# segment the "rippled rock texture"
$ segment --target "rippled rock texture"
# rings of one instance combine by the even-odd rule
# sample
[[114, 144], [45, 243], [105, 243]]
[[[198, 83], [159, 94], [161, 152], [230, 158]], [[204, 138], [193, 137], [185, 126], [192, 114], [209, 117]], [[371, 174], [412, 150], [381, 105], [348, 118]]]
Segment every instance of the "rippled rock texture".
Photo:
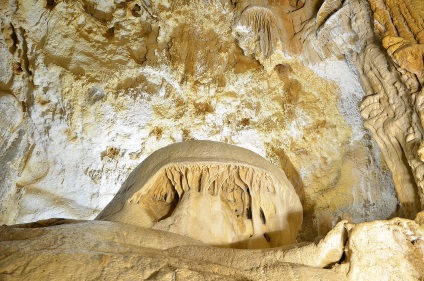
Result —
[[[358, 64], [366, 49], [364, 44], [375, 37], [368, 16], [372, 6], [356, 1], [284, 1], [265, 2], [261, 1], [26, 1], [1, 1], [0, 72], [1, 147], [0, 222], [9, 224], [27, 222], [51, 217], [94, 218], [112, 199], [129, 173], [144, 159], [158, 149], [173, 143], [194, 139], [214, 140], [237, 145], [254, 151], [282, 169], [296, 190], [304, 190], [304, 226], [301, 232], [302, 239], [313, 239], [318, 235], [325, 235], [342, 217], [356, 222], [387, 218], [399, 213], [399, 201], [405, 206], [417, 192], [409, 166], [388, 154], [375, 132], [373, 136], [364, 128], [358, 104], [368, 92], [363, 90], [362, 63]], [[414, 196], [410, 214], [419, 205]], [[391, 171], [398, 193], [396, 197]]]
[[421, 224], [405, 219], [395, 219], [387, 221], [377, 221], [355, 225], [342, 221], [318, 243], [305, 243], [265, 250], [252, 250], [221, 248], [212, 247], [187, 237], [171, 233], [118, 222], [94, 221], [77, 221], [58, 219], [52, 219], [29, 224], [0, 227], [0, 277], [10, 280], [58, 279], [62, 280], [91, 279], [114, 280], [118, 279], [171, 280], [280, 280], [283, 275], [285, 280], [421, 280], [424, 275], [424, 232]]
[[207, 141], [187, 141], [168, 146], [155, 152], [133, 171], [114, 198], [99, 215], [96, 219], [115, 221], [167, 231], [188, 236], [212, 245], [242, 248], [267, 248], [294, 244], [302, 221], [303, 210], [299, 197], [283, 172], [260, 156], [248, 150], [222, 143]]
[[192, 139], [206, 139], [231, 143], [255, 151], [283, 169], [296, 189], [303, 189], [305, 222], [302, 237], [308, 239], [327, 232], [342, 217], [356, 222], [387, 218], [398, 215], [412, 218], [423, 207], [422, 177], [422, 44], [423, 8], [420, 1], [293, 1], [132, 1], [21, 1], [1, 1], [0, 74], [1, 147], [0, 152], [2, 181], [0, 191], [1, 222], [10, 224], [57, 216], [93, 219], [113, 197], [130, 171], [155, 150], [172, 143]]

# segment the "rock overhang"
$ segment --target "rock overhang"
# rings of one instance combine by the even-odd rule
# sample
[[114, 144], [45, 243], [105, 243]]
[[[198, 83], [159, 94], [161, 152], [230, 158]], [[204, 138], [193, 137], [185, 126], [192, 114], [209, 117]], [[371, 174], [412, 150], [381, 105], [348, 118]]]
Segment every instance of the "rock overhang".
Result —
[[122, 222], [165, 230], [189, 236], [214, 245], [247, 248], [263, 248], [280, 246], [294, 243], [302, 221], [302, 207], [299, 197], [284, 172], [257, 154], [246, 149], [228, 144], [210, 141], [188, 141], [170, 145], [155, 152], [139, 165], [130, 175], [114, 198], [96, 219]]

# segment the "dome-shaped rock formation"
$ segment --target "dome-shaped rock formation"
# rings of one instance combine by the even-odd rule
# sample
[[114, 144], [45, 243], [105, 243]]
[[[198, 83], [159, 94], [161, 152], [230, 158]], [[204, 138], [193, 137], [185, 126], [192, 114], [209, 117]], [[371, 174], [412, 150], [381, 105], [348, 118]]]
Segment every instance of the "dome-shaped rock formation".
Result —
[[192, 237], [208, 244], [241, 248], [262, 248], [275, 247], [294, 243], [302, 221], [302, 206], [298, 196], [283, 171], [253, 152], [236, 146], [210, 141], [188, 141], [166, 147], [155, 152], [136, 168], [125, 182], [115, 197], [96, 219], [123, 222], [135, 225], [163, 230]]

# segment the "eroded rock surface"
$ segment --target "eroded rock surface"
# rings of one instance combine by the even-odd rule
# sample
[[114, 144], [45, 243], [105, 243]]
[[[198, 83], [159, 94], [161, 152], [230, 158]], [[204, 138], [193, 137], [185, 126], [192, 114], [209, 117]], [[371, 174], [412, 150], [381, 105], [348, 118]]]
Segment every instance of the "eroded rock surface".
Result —
[[424, 244], [424, 229], [413, 221], [404, 219], [395, 219], [388, 221], [379, 221], [355, 225], [341, 222], [323, 239], [316, 245], [312, 243], [305, 243], [265, 250], [244, 250], [212, 247], [187, 237], [171, 233], [118, 222], [96, 221], [77, 221], [58, 219], [54, 219], [30, 224], [0, 227], [0, 277], [9, 280], [43, 279], [49, 277], [63, 280], [92, 279], [114, 280], [118, 279], [193, 280], [280, 280], [282, 275], [287, 280], [421, 280], [424, 276]]
[[373, 279], [377, 277], [381, 280], [418, 280], [423, 278], [424, 274], [424, 228], [413, 221], [396, 218], [389, 221], [378, 221], [360, 224], [352, 227], [349, 234], [349, 240], [347, 244], [346, 251], [347, 259], [350, 263], [349, 278], [358, 280]]
[[299, 31], [291, 38], [293, 42], [302, 41], [300, 54], [303, 60], [313, 66], [329, 59], [344, 60], [355, 67], [364, 92], [359, 100], [361, 113], [364, 120], [364, 125], [372, 134], [381, 151], [387, 166], [391, 171], [397, 195], [402, 207], [398, 215], [413, 218], [423, 207], [423, 190], [422, 186], [423, 172], [420, 148], [422, 141], [422, 88], [423, 84], [422, 73], [422, 37], [424, 9], [421, 1], [409, 1], [371, 0], [367, 2], [353, 0], [351, 1], [325, 1], [319, 6], [312, 19], [305, 20]]
[[[412, 217], [423, 208], [423, 193], [422, 90], [422, 3], [418, 1], [371, 0], [281, 1], [246, 0], [240, 1], [39, 1], [18, 0], [0, 2], [0, 90], [13, 101], [0, 125], [0, 130], [6, 141], [1, 148], [0, 221], [9, 224], [60, 216], [85, 219], [94, 218], [113, 197], [131, 170], [154, 151], [169, 144], [194, 139], [207, 139], [240, 145], [258, 153], [283, 169], [296, 189], [304, 189], [305, 197], [304, 207], [305, 223], [301, 233], [301, 239], [312, 240], [318, 235], [325, 235], [342, 217], [357, 222], [388, 218], [396, 215]], [[13, 130], [8, 123], [12, 120], [23, 120]]]
[[[93, 279], [114, 280], [118, 279], [191, 280], [277, 280], [282, 276], [287, 276], [287, 280], [343, 280], [343, 275], [336, 271], [308, 266], [298, 262], [293, 254], [286, 254], [286, 248], [263, 252], [256, 250], [239, 250], [215, 248], [180, 235], [116, 222], [94, 221], [63, 221], [42, 222], [36, 225], [0, 227], [0, 277], [12, 280], [42, 279], [46, 276], [63, 280], [84, 279]], [[300, 255], [308, 260], [312, 257]], [[297, 264], [292, 263], [295, 259]]]
[[[393, 176], [399, 200], [403, 207], [405, 216], [412, 218], [424, 207], [422, 180], [424, 174], [423, 165], [418, 155], [418, 151], [422, 138], [422, 123], [420, 119], [420, 103], [419, 98], [423, 80], [413, 71], [409, 71], [407, 66], [398, 61], [394, 53], [393, 47], [388, 46], [389, 37], [394, 35], [395, 30], [399, 31], [401, 35], [414, 40], [420, 40], [416, 29], [420, 29], [423, 14], [420, 4], [395, 1], [370, 1], [374, 14], [374, 18], [369, 18], [368, 6], [356, 4], [355, 8], [358, 12], [363, 14], [363, 23], [371, 28], [363, 30], [359, 33], [363, 39], [363, 50], [356, 58], [356, 64], [361, 76], [363, 86], [366, 92], [366, 97], [361, 105], [361, 113], [365, 120], [364, 124], [372, 133], [380, 147]], [[384, 36], [382, 43], [387, 49], [387, 53], [383, 51], [379, 45], [374, 42], [373, 26], [378, 36]], [[392, 60], [387, 60], [387, 55], [391, 56]]]
[[[302, 221], [302, 205], [293, 187], [282, 171], [258, 155], [248, 150], [227, 144], [208, 141], [189, 141], [171, 145], [155, 152], [134, 170], [115, 197], [96, 219], [115, 221], [167, 231], [188, 236], [212, 245], [229, 246], [240, 248], [264, 248], [281, 246], [294, 243]], [[299, 194], [303, 195], [303, 190], [299, 190]]]

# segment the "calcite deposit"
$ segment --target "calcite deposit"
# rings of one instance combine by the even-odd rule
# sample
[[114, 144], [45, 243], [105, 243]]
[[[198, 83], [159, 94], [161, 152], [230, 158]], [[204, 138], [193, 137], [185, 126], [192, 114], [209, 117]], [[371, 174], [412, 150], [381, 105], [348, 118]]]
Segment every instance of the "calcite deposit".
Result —
[[317, 244], [305, 243], [265, 250], [244, 250], [212, 247], [187, 237], [171, 233], [118, 222], [94, 221], [78, 221], [57, 219], [28, 224], [0, 227], [0, 277], [9, 280], [40, 280], [49, 279], [72, 280], [78, 279], [127, 280], [133, 279], [152, 280], [281, 280], [282, 276], [287, 280], [419, 280], [424, 277], [424, 232], [422, 226], [413, 221], [405, 219], [395, 219], [388, 221], [378, 221], [355, 225], [342, 221]]
[[97, 219], [115, 221], [167, 231], [188, 236], [212, 245], [228, 245], [241, 248], [261, 248], [276, 247], [295, 243], [297, 234], [302, 221], [302, 206], [299, 198], [284, 172], [251, 151], [222, 143], [207, 141], [187, 141], [163, 148], [154, 153], [133, 171], [115, 197], [98, 216]]
[[0, 277], [15, 280], [29, 279], [34, 280], [49, 279], [72, 280], [77, 279], [128, 280], [133, 279], [152, 280], [278, 280], [283, 276], [288, 280], [343, 280], [346, 266], [332, 270], [322, 268], [327, 265], [338, 261], [343, 252], [343, 224], [332, 234], [334, 241], [326, 241], [317, 246], [313, 244], [299, 245], [263, 252], [259, 250], [237, 250], [212, 247], [186, 237], [171, 233], [115, 222], [50, 220], [28, 225], [6, 226], [0, 227], [0, 260]]
[[[390, 280], [423, 278], [420, 211], [424, 209], [424, 144], [423, 140], [424, 66], [424, 6], [422, 0], [194, 0], [75, 0], [0, 0], [0, 224], [13, 225], [57, 217], [64, 217], [84, 221], [41, 228], [36, 225], [2, 227], [1, 247], [6, 255], [1, 256], [2, 273], [18, 278], [42, 273], [35, 268], [45, 268], [49, 275], [61, 262], [72, 264], [73, 256], [64, 248], [77, 246], [79, 258], [88, 264], [105, 266], [109, 273], [69, 270], [63, 278], [80, 279], [85, 277], [118, 279], [120, 273], [129, 278], [234, 279], [274, 279], [284, 274], [295, 280], [323, 279], [352, 280], [383, 278]], [[132, 188], [128, 184], [145, 164], [140, 164], [156, 151], [175, 143], [187, 143], [191, 140], [205, 140], [235, 145], [234, 151], [244, 148], [265, 158], [266, 164], [243, 163], [235, 156], [228, 162], [200, 164], [195, 161], [180, 163], [174, 158], [154, 169], [156, 177], [139, 178]], [[246, 201], [237, 199], [237, 211], [214, 194], [227, 189], [206, 189], [212, 194], [200, 197], [192, 190], [206, 191], [201, 187], [177, 182], [189, 171], [204, 177], [223, 174], [229, 179], [213, 181], [237, 186], [244, 190], [236, 195], [247, 198], [253, 187], [245, 182], [255, 178], [265, 184], [255, 194], [261, 208], [252, 207], [252, 222], [273, 221], [272, 226], [250, 229]], [[293, 206], [285, 205], [287, 190], [295, 197], [300, 195], [303, 218], [296, 241], [328, 241], [321, 244], [296, 245], [291, 260], [278, 260], [287, 250], [264, 251], [220, 249], [178, 236], [182, 234], [215, 246], [266, 247], [294, 243], [300, 220], [294, 220], [295, 230], [286, 235], [271, 237], [268, 230], [285, 231], [287, 213], [301, 209], [298, 200]], [[94, 241], [123, 229], [124, 222], [130, 233], [145, 233], [146, 237], [169, 237], [171, 247], [159, 252], [157, 245], [140, 248], [128, 259], [129, 245], [146, 245], [118, 235], [89, 249], [72, 234], [85, 233]], [[172, 256], [169, 249], [193, 243], [211, 255], [200, 259], [192, 246]], [[201, 212], [198, 202], [217, 209], [215, 218]], [[184, 223], [193, 227], [198, 220], [205, 224], [204, 232], [181, 227]], [[214, 221], [226, 226], [209, 236]], [[114, 241], [122, 241], [122, 250], [109, 250]], [[249, 240], [251, 235], [261, 237], [259, 245]], [[240, 252], [247, 261], [234, 264]], [[136, 263], [141, 271], [124, 270]], [[263, 190], [267, 190], [267, 204], [261, 201]], [[133, 210], [139, 199], [144, 207]], [[88, 221], [97, 217], [111, 221]], [[102, 228], [97, 237], [92, 228]], [[262, 171], [264, 164], [275, 168]], [[272, 205], [278, 215], [272, 218]], [[338, 250], [331, 251], [334, 240]], [[278, 174], [286, 175], [281, 182]]]
[[[376, 1], [370, 1], [371, 7], [374, 13], [374, 18], [366, 18], [364, 9], [364, 22], [372, 28], [363, 30], [364, 43], [363, 50], [356, 58], [356, 64], [361, 76], [366, 93], [366, 97], [361, 104], [361, 114], [365, 119], [364, 124], [373, 134], [374, 138], [380, 146], [389, 168], [392, 172], [398, 198], [404, 209], [405, 216], [414, 217], [416, 213], [423, 209], [424, 203], [422, 184], [424, 173], [423, 164], [418, 155], [418, 150], [422, 140], [421, 104], [419, 98], [423, 82], [420, 74], [413, 70], [416, 60], [409, 60], [412, 67], [406, 66], [406, 62], [399, 58], [410, 51], [399, 46], [397, 56], [394, 47], [387, 43], [394, 34], [413, 40], [420, 40], [418, 34], [423, 22], [422, 3], [416, 2]], [[386, 53], [372, 40], [374, 33], [380, 40], [383, 35], [382, 43], [386, 49]], [[414, 55], [419, 56], [418, 48]], [[387, 59], [388, 54], [393, 60]], [[396, 30], [401, 34], [396, 34]]]
[[[1, 183], [0, 222], [11, 224], [55, 217], [95, 218], [114, 196], [127, 176], [139, 163], [156, 150], [172, 143], [193, 139], [219, 141], [240, 146], [258, 153], [283, 170], [295, 188], [304, 191], [304, 239], [314, 239], [319, 231], [322, 236], [342, 217], [351, 217], [355, 222], [386, 218], [396, 212], [398, 202], [389, 171], [369, 133], [363, 128], [358, 103], [364, 94], [355, 71], [350, 64], [332, 57], [308, 68], [302, 61], [308, 45], [302, 46], [302, 33], [318, 52], [325, 30], [338, 30], [338, 21], [323, 22], [319, 35], [302, 26], [314, 26], [317, 3], [286, 3], [282, 6], [246, 1], [176, 1], [126, 2], [100, 1], [14, 1], [1, 4], [1, 50], [4, 54], [1, 90], [17, 100], [9, 118], [22, 121], [13, 132], [5, 125], [0, 126], [12, 146], [2, 147], [1, 153], [4, 177]], [[341, 29], [338, 34], [346, 38], [345, 49], [357, 48], [353, 34], [348, 39]], [[266, 26], [273, 28], [275, 20], [280, 25], [268, 33], [263, 33]], [[251, 23], [257, 32], [249, 35]], [[255, 36], [263, 38], [257, 47]]]

